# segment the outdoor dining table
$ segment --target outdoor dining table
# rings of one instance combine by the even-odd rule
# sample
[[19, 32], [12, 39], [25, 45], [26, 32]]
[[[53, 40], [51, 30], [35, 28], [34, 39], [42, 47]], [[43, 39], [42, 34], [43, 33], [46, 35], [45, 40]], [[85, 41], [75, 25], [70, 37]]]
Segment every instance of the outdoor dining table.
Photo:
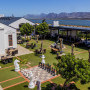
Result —
[[16, 50], [13, 49], [9, 50], [11, 56], [13, 52], [16, 52], [14, 51]]
[[11, 56], [2, 56], [1, 58], [1, 62], [5, 64], [10, 63], [13, 61], [13, 57]]
[[14, 55], [18, 53], [18, 49], [16, 48], [14, 49], [10, 49], [9, 51], [10, 55], [14, 56]]
[[40, 48], [35, 50], [36, 54], [39, 54], [46, 53], [46, 49], [42, 49]]
[[59, 49], [53, 48], [51, 48], [51, 52], [56, 53], [60, 50]]
[[26, 48], [30, 48], [31, 46], [31, 44], [27, 43], [26, 46]]

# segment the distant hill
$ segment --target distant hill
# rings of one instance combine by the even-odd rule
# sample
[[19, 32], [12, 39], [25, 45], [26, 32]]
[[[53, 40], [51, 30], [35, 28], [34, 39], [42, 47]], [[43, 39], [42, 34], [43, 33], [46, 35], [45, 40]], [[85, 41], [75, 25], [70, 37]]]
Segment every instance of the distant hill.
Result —
[[90, 19], [90, 12], [75, 12], [69, 13], [64, 12], [57, 14], [58, 13], [53, 13], [45, 14], [43, 13], [39, 15], [28, 14], [24, 16], [25, 18], [30, 19]]

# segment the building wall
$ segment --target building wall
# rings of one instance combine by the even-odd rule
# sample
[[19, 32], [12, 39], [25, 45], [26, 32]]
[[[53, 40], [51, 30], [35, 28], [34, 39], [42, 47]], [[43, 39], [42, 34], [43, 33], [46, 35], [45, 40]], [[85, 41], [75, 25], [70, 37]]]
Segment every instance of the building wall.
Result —
[[[4, 29], [5, 29], [4, 32], [5, 44], [5, 49], [9, 48], [10, 47], [17, 48], [17, 40], [16, 29], [11, 28], [6, 26]], [[12, 35], [13, 46], [9, 46], [9, 43], [8, 40], [9, 42], [8, 35]]]
[[0, 54], [4, 54], [5, 53], [4, 48], [4, 30], [0, 30]]
[[[11, 47], [16, 48], [17, 48], [17, 40], [16, 29], [14, 29], [5, 25], [3, 25], [4, 30], [0, 30], [0, 54], [5, 54], [5, 49], [7, 49]], [[9, 42], [8, 35], [12, 35], [13, 42], [13, 46], [9, 46], [9, 44], [8, 40]]]

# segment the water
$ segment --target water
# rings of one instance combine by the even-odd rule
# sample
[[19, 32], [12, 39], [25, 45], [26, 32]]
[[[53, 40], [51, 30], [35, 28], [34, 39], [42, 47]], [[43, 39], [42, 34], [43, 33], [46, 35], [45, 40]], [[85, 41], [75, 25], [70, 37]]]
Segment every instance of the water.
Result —
[[[59, 21], [60, 24], [68, 25], [72, 25], [85, 26], [90, 26], [90, 20], [56, 20], [58, 21]], [[41, 23], [42, 21], [43, 20], [39, 20], [35, 19], [37, 20], [33, 19], [31, 19], [29, 20], [35, 23]], [[53, 21], [56, 21], [54, 20], [47, 20], [45, 21], [49, 24], [53, 24]]]

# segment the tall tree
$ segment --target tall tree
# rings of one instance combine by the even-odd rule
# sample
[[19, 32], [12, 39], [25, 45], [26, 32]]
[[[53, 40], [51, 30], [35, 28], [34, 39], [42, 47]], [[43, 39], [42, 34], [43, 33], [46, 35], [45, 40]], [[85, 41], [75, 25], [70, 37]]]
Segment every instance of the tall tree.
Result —
[[36, 33], [40, 35], [41, 37], [44, 36], [44, 39], [47, 34], [48, 34], [49, 30], [48, 31], [49, 27], [48, 24], [45, 22], [42, 23], [37, 26], [36, 27]]
[[42, 23], [47, 21], [45, 20], [47, 19], [44, 19], [43, 18]]
[[70, 81], [79, 80], [83, 81], [85, 83], [90, 81], [90, 70], [89, 63], [82, 59], [78, 59], [80, 58], [76, 59], [74, 55], [71, 55], [69, 54], [65, 56], [62, 56], [60, 60], [59, 59], [57, 65], [55, 62], [54, 65], [58, 74], [61, 74], [62, 78], [66, 79], [66, 81], [65, 81], [63, 86], [65, 89], [65, 87]]
[[33, 26], [28, 23], [23, 24], [20, 28], [20, 31], [22, 35], [25, 35], [26, 33], [27, 36], [31, 34], [34, 30], [34, 26]]

